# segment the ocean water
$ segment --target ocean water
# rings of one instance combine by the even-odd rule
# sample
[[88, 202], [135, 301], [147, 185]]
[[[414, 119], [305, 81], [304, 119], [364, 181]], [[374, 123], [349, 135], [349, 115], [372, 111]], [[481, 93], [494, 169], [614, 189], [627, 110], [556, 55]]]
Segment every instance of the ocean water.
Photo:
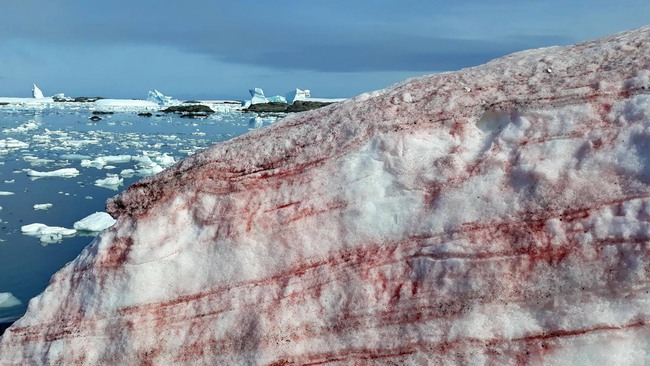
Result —
[[[7, 307], [0, 304], [0, 323], [11, 322], [24, 314], [29, 300], [44, 290], [53, 274], [78, 255], [94, 238], [94, 233], [82, 233], [59, 240], [50, 240], [21, 234], [21, 226], [34, 223], [71, 228], [75, 222], [95, 212], [104, 211], [105, 201], [149, 173], [122, 176], [123, 184], [116, 187], [95, 186], [95, 180], [106, 178], [108, 174], [119, 174], [126, 169], [140, 170], [144, 166], [135, 160], [123, 163], [113, 163], [100, 169], [82, 164], [82, 160], [92, 160], [101, 156], [131, 155], [140, 159], [145, 156], [154, 161], [164, 161], [162, 153], [172, 157], [176, 161], [217, 142], [226, 140], [274, 122], [274, 117], [262, 119], [237, 111], [218, 113], [204, 119], [187, 119], [171, 114], [150, 117], [138, 116], [136, 112], [117, 112], [111, 115], [101, 115], [102, 121], [90, 121], [92, 109], [45, 109], [37, 110], [17, 109], [4, 106], [0, 108], [0, 141], [12, 139], [28, 144], [28, 147], [0, 149], [0, 287], [0, 293], [12, 293], [22, 304]], [[26, 174], [29, 169], [45, 172], [74, 167], [81, 173], [75, 177], [51, 177], [34, 179]], [[49, 203], [53, 206], [46, 210], [35, 210], [33, 205]]]

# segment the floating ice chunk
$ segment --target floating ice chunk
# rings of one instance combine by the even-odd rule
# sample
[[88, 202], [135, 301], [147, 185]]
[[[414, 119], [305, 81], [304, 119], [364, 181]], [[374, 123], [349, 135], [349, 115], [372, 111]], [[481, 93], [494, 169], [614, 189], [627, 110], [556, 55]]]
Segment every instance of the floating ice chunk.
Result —
[[106, 163], [104, 161], [96, 159], [92, 160], [85, 159], [81, 161], [80, 165], [85, 168], [91, 167], [99, 169], [102, 169]]
[[297, 88], [293, 91], [288, 92], [284, 95], [286, 96], [286, 100], [289, 104], [293, 104], [296, 101], [304, 101], [309, 99], [311, 95], [310, 90], [307, 89], [303, 90]]
[[110, 227], [117, 221], [111, 217], [108, 213], [104, 212], [96, 212], [86, 217], [79, 221], [75, 222], [73, 226], [75, 230], [82, 231], [99, 232]]
[[32, 94], [33, 98], [39, 99], [44, 98], [44, 94], [42, 92], [36, 85], [37, 84], [33, 84]]
[[32, 236], [39, 237], [40, 241], [44, 243], [54, 243], [59, 242], [65, 237], [73, 236], [77, 233], [75, 229], [70, 229], [62, 227], [50, 226], [40, 223], [32, 223], [34, 224], [25, 225], [21, 227], [21, 232], [26, 235]]
[[64, 154], [60, 156], [60, 159], [67, 160], [83, 160], [90, 159], [90, 156], [86, 155], [76, 154]]
[[21, 301], [12, 294], [8, 292], [4, 293], [0, 293], [0, 308], [7, 308], [17, 306], [22, 304]]
[[155, 159], [156, 161], [161, 167], [166, 168], [172, 166], [176, 162], [174, 158], [166, 153], [165, 153]]
[[29, 169], [26, 170], [28, 176], [37, 178], [44, 177], [61, 177], [68, 178], [75, 177], [79, 175], [79, 171], [75, 168], [63, 168], [54, 171], [44, 172], [40, 172], [35, 170]]
[[147, 101], [153, 102], [159, 105], [164, 106], [175, 104], [179, 103], [179, 101], [174, 99], [170, 96], [166, 96], [162, 93], [155, 89], [153, 91], [149, 91], [147, 99]]
[[133, 157], [133, 160], [138, 161], [137, 166], [140, 168], [136, 171], [138, 175], [143, 176], [149, 176], [154, 175], [164, 170], [164, 168], [159, 164], [151, 160], [151, 158], [145, 154], [145, 155], [141, 156]]
[[14, 149], [18, 149], [29, 148], [29, 144], [12, 138], [9, 138], [5, 139], [0, 139], [0, 149], [7, 149], [9, 150]]
[[113, 190], [118, 190], [118, 187], [123, 184], [123, 178], [121, 178], [116, 174], [107, 174], [107, 178], [101, 179], [99, 179], [94, 182], [94, 185], [105, 188]]
[[23, 156], [23, 160], [29, 163], [33, 166], [40, 166], [48, 164], [54, 162], [52, 159], [40, 158], [30, 155]]
[[154, 163], [150, 165], [151, 166], [141, 168], [137, 170], [137, 173], [141, 176], [145, 176], [143, 177], [154, 175], [159, 173], [163, 171], [164, 169], [159, 165], [155, 163]]
[[43, 204], [36, 204], [33, 206], [34, 210], [47, 210], [53, 206], [54, 205], [50, 203], [47, 203]]
[[92, 160], [85, 159], [81, 161], [81, 167], [91, 167], [99, 169], [105, 168], [107, 164], [126, 163], [131, 161], [132, 157], [129, 155], [119, 155], [115, 156], [101, 156], [96, 158]]
[[127, 178], [133, 177], [136, 173], [136, 171], [132, 169], [125, 169], [120, 172], [120, 174], [121, 176]]
[[125, 163], [130, 162], [132, 158], [131, 155], [117, 155], [115, 156], [107, 156], [99, 157], [102, 159], [107, 163], [113, 164], [118, 163]]
[[28, 121], [16, 127], [12, 128], [8, 128], [3, 130], [4, 133], [23, 133], [34, 130], [38, 129], [39, 125], [37, 122], [33, 121]]

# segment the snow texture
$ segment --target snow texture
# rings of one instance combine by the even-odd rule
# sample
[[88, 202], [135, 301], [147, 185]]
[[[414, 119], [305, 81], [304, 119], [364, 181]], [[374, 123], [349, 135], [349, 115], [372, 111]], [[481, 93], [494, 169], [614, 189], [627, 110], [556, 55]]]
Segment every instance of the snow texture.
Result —
[[138, 182], [106, 204], [117, 223], [101, 234], [74, 260], [57, 273], [44, 293], [30, 301], [28, 312], [0, 338], [0, 364], [210, 364], [225, 365], [384, 364], [421, 365], [490, 364], [495, 365], [650, 364], [650, 161], [650, 27], [576, 45], [526, 51], [458, 72], [421, 77], [316, 110], [292, 115], [277, 123], [197, 153], [161, 173]]

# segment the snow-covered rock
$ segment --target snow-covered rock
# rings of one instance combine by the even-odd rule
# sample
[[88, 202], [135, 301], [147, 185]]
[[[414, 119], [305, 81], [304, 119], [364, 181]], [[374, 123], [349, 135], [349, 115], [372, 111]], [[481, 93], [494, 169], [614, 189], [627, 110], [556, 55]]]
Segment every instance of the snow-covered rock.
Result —
[[44, 94], [42, 92], [36, 85], [37, 84], [33, 84], [32, 94], [33, 98], [39, 99], [44, 98]]
[[324, 108], [289, 116], [276, 123], [197, 153], [161, 173], [138, 182], [108, 203], [108, 211], [118, 222], [98, 236], [76, 259], [56, 274], [43, 294], [30, 301], [28, 312], [0, 339], [0, 364], [207, 364], [232, 365], [375, 364], [487, 364], [502, 365], [647, 364], [650, 345], [650, 295], [648, 291], [650, 246], [650, 27], [574, 46], [527, 51], [457, 72], [421, 77]]

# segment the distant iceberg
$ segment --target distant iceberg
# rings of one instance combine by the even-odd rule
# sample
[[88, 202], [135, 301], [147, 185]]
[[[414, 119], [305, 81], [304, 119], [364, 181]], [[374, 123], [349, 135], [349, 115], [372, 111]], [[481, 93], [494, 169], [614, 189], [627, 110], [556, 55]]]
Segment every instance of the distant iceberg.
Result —
[[39, 99], [44, 98], [44, 94], [42, 92], [36, 85], [37, 84], [33, 84], [32, 94], [33, 98]]
[[15, 306], [21, 305], [21, 301], [18, 299], [12, 294], [8, 292], [4, 292], [6, 293], [0, 293], [0, 308], [7, 308]]
[[283, 96], [278, 95], [270, 97], [266, 97], [263, 90], [260, 88], [249, 89], [252, 98], [249, 100], [245, 100], [242, 102], [242, 106], [245, 110], [254, 104], [259, 104], [273, 102], [290, 104], [291, 105], [298, 101], [324, 102], [327, 103], [339, 102], [345, 100], [345, 98], [312, 98], [310, 89], [301, 89], [297, 88], [288, 92]]
[[311, 97], [311, 93], [309, 89], [302, 90], [297, 88], [294, 90], [286, 93], [286, 99], [289, 104], [293, 104], [296, 101], [303, 101], [307, 100]]
[[179, 101], [174, 99], [170, 96], [167, 96], [162, 93], [156, 89], [152, 90], [154, 91], [149, 91], [147, 99], [147, 101], [153, 102], [159, 105], [164, 106], [175, 104], [179, 104]]
[[270, 101], [265, 97], [263, 89], [259, 88], [254, 88], [249, 90], [249, 94], [250, 92], [252, 99], [251, 97], [250, 104], [268, 103]]

